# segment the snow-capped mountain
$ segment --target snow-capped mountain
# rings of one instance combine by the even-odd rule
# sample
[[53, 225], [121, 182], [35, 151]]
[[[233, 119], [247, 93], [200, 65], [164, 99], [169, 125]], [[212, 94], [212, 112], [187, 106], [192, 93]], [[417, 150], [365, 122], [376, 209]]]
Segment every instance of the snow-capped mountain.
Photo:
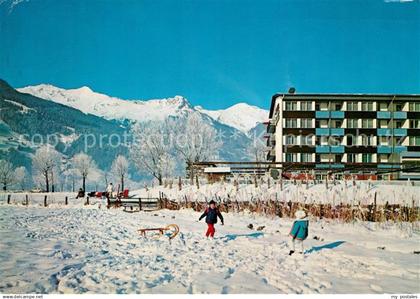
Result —
[[163, 120], [169, 116], [181, 116], [186, 113], [193, 111], [193, 109], [186, 99], [181, 96], [176, 96], [172, 98], [143, 101], [139, 100], [125, 100], [92, 91], [90, 88], [85, 86], [77, 89], [62, 89], [52, 85], [42, 84], [16, 89], [21, 92], [30, 94], [40, 98], [56, 102], [79, 110], [85, 113], [103, 117], [106, 119], [142, 121], [158, 121]]
[[255, 106], [252, 106], [245, 103], [238, 103], [226, 109], [222, 110], [208, 110], [204, 109], [200, 106], [194, 107], [199, 111], [209, 116], [215, 120], [235, 128], [241, 131], [246, 133], [257, 126], [258, 124], [263, 122], [268, 119], [268, 111]]
[[216, 121], [234, 128], [244, 133], [248, 133], [252, 129], [256, 127], [258, 123], [265, 121], [268, 116], [268, 111], [260, 108], [243, 103], [240, 103], [223, 110], [207, 110], [199, 106], [193, 107], [183, 96], [176, 96], [172, 98], [145, 100], [126, 100], [95, 92], [86, 86], [75, 89], [65, 89], [46, 84], [31, 86], [16, 89], [20, 92], [30, 94], [37, 97], [65, 105], [79, 110], [85, 113], [102, 117], [109, 120], [155, 121], [163, 120], [170, 116], [177, 117], [184, 116], [191, 112], [198, 111]]

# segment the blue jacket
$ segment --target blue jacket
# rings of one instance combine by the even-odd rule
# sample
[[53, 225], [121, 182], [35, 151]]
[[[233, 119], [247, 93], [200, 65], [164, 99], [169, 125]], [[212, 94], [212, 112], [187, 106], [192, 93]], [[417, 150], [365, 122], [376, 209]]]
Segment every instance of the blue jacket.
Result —
[[304, 240], [308, 237], [308, 233], [309, 221], [306, 219], [302, 219], [294, 221], [292, 228], [289, 234], [293, 239]]
[[200, 216], [199, 220], [200, 220], [205, 217], [206, 217], [205, 221], [209, 224], [213, 224], [217, 223], [217, 218], [219, 217], [223, 225], [224, 221], [223, 217], [218, 209], [219, 208], [210, 209], [212, 208], [207, 208], [204, 213]]

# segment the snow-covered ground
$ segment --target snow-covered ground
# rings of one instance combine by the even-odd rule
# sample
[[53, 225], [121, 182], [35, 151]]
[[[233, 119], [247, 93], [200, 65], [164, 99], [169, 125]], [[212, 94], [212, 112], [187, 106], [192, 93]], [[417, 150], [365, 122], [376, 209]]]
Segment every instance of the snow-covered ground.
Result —
[[[7, 205], [0, 203], [0, 293], [180, 293], [420, 293], [420, 256], [412, 252], [420, 250], [420, 233], [412, 229], [411, 224], [379, 224], [369, 223], [341, 224], [323, 221], [310, 221], [310, 235], [305, 244], [306, 251], [304, 255], [297, 254], [288, 257], [290, 246], [288, 234], [292, 220], [233, 213], [225, 214], [225, 226], [217, 225], [216, 239], [208, 240], [203, 237], [206, 226], [203, 222], [197, 222], [199, 214], [191, 210], [146, 212], [128, 214], [116, 209], [99, 209], [97, 204], [90, 206], [51, 206], [47, 208], [36, 206]], [[180, 226], [181, 233], [170, 242], [166, 237], [144, 239], [137, 232], [138, 228], [161, 227], [174, 222]], [[247, 229], [249, 222], [256, 226], [267, 226], [262, 232]]]

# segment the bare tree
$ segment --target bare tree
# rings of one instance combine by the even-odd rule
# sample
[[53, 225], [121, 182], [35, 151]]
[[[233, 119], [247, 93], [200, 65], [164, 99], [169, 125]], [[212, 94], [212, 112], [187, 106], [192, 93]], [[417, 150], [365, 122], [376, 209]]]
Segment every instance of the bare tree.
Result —
[[147, 173], [157, 179], [160, 185], [162, 185], [164, 177], [172, 174], [174, 170], [174, 158], [171, 153], [172, 145], [168, 123], [166, 122], [149, 122], [145, 123], [138, 123], [134, 125], [132, 129], [133, 141], [130, 151], [131, 158], [139, 171]]
[[181, 157], [189, 165], [191, 185], [193, 184], [194, 174], [194, 170], [191, 163], [198, 162], [217, 157], [220, 149], [222, 145], [222, 141], [217, 136], [217, 131], [212, 126], [205, 122], [202, 116], [198, 113], [192, 113], [187, 116], [184, 122], [179, 122], [173, 126], [175, 129], [175, 140], [174, 145], [176, 150]]
[[263, 139], [259, 138], [255, 135], [252, 141], [248, 150], [248, 154], [250, 155], [251, 159], [255, 161], [256, 162], [265, 162], [267, 158], [267, 147]]
[[129, 164], [127, 160], [124, 156], [120, 155], [119, 156], [118, 155], [114, 161], [113, 161], [111, 169], [115, 176], [119, 178], [121, 183], [121, 190], [124, 191], [124, 183], [128, 172]]
[[25, 190], [26, 185], [27, 181], [28, 174], [26, 168], [23, 166], [19, 166], [21, 167], [16, 168], [14, 172], [15, 180], [15, 182], [21, 190]]
[[86, 183], [86, 179], [90, 171], [96, 168], [96, 165], [92, 158], [86, 154], [82, 152], [80, 153], [75, 155], [72, 160], [72, 164], [74, 169], [76, 169], [82, 178], [82, 188], [85, 192]]
[[40, 175], [44, 179], [46, 192], [50, 192], [50, 188], [51, 178], [53, 175], [54, 170], [59, 163], [61, 156], [55, 149], [48, 145], [44, 145], [37, 150], [33, 158], [32, 162], [34, 171]]
[[13, 169], [13, 165], [9, 162], [4, 160], [0, 160], [0, 181], [3, 186], [3, 190], [6, 191], [8, 187], [9, 186], [14, 183], [15, 179], [15, 173]]

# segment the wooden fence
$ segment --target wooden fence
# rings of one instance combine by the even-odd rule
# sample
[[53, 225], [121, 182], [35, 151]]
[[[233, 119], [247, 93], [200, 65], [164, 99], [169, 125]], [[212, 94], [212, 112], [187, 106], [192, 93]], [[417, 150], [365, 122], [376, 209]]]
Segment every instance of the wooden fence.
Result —
[[[220, 200], [219, 207], [221, 212], [227, 213], [248, 211], [259, 215], [285, 217], [294, 218], [294, 213], [299, 209], [303, 209], [312, 216], [322, 219], [336, 219], [345, 222], [351, 222], [355, 220], [378, 222], [390, 221], [399, 222], [415, 222], [420, 221], [420, 207], [416, 206], [414, 200], [410, 206], [406, 205], [394, 204], [376, 205], [376, 196], [372, 204], [364, 205], [359, 203], [351, 205], [347, 204], [334, 205], [330, 204], [303, 203], [288, 201], [271, 200], [265, 201], [258, 200], [254, 201], [242, 201]], [[169, 200], [162, 192], [158, 198], [148, 198], [124, 199], [118, 202], [114, 201], [108, 202], [108, 207], [119, 207], [125, 205], [139, 206], [139, 210], [148, 210], [161, 209], [178, 210], [183, 208], [192, 209], [196, 211], [204, 211], [207, 206], [207, 202], [189, 201], [185, 196], [184, 200], [178, 201]], [[44, 195], [43, 202], [44, 208], [49, 206], [48, 195]], [[29, 206], [29, 199], [27, 194], [21, 203], [22, 205]], [[7, 204], [12, 204], [12, 194], [7, 194]], [[88, 196], [84, 199], [84, 205], [90, 205], [90, 200]], [[68, 197], [64, 196], [62, 201], [64, 205], [68, 205]]]

